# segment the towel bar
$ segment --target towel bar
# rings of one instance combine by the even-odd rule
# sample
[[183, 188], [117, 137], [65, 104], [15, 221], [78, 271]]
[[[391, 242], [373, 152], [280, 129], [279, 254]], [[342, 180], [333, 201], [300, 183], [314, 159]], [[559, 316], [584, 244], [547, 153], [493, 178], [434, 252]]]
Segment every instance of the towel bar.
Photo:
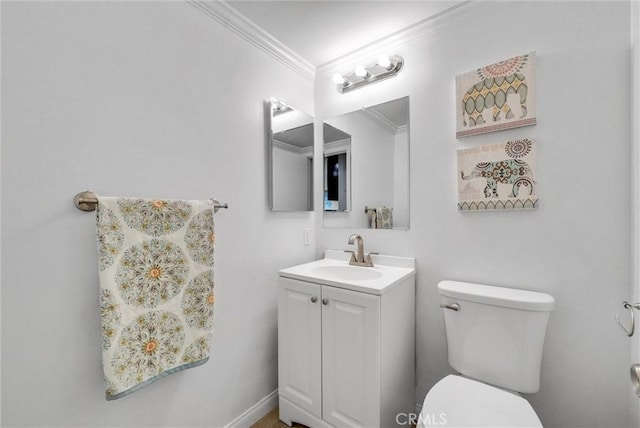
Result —
[[[89, 191], [85, 191], [77, 194], [74, 198], [74, 205], [80, 210], [89, 212], [91, 211], [95, 211], [98, 203], [97, 195], [94, 193]], [[225, 209], [229, 208], [227, 203], [220, 203], [218, 200], [212, 199], [214, 203], [214, 212], [219, 212], [217, 211], [222, 208]]]

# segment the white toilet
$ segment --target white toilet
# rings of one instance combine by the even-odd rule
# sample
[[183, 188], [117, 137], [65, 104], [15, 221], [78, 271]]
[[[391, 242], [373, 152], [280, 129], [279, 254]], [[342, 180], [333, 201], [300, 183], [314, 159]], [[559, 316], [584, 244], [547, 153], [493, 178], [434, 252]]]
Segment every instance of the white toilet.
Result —
[[541, 359], [548, 318], [554, 307], [554, 298], [547, 294], [522, 290], [452, 281], [443, 281], [438, 284], [444, 316], [448, 347], [448, 358], [450, 366], [461, 374], [445, 376], [426, 394], [417, 427], [543, 427], [531, 405], [519, 393], [533, 393], [539, 391]]

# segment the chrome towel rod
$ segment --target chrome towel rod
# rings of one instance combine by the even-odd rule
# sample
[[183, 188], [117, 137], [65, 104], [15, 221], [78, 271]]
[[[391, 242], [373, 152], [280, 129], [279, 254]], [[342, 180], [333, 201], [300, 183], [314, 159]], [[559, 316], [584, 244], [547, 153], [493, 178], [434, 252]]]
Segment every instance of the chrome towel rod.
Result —
[[[74, 198], [74, 203], [76, 207], [80, 210], [89, 212], [91, 211], [95, 211], [98, 203], [97, 195], [94, 193], [89, 191], [85, 191], [77, 194]], [[229, 207], [227, 203], [220, 203], [218, 200], [212, 199], [214, 203], [214, 212], [218, 212], [220, 208], [226, 209]]]

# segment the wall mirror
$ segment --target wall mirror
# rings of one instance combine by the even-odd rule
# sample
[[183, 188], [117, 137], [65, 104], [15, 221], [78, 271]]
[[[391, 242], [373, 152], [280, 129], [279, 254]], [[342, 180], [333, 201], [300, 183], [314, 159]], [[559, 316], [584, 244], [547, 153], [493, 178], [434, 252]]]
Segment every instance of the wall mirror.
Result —
[[270, 203], [272, 211], [313, 211], [313, 153], [314, 131], [313, 117], [272, 97], [267, 103], [270, 121], [269, 143], [270, 161]]
[[394, 229], [409, 229], [409, 97], [404, 97], [325, 120], [323, 125], [324, 143], [323, 147], [324, 159], [323, 187], [324, 201], [324, 227]]

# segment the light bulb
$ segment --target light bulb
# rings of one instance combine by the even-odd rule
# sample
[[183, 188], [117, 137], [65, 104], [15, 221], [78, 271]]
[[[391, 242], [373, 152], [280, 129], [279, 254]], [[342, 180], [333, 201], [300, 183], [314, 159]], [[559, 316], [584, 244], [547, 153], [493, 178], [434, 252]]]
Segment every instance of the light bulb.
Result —
[[368, 77], [368, 73], [364, 66], [360, 65], [359, 65], [355, 67], [354, 72], [356, 75], [357, 76], [365, 78]]
[[391, 63], [390, 59], [388, 55], [383, 54], [378, 57], [378, 64], [382, 67], [388, 69], [392, 68], [391, 67]]
[[345, 84], [345, 80], [343, 76], [341, 74], [337, 73], [333, 75], [332, 79], [335, 84], [339, 85], [343, 85]]

